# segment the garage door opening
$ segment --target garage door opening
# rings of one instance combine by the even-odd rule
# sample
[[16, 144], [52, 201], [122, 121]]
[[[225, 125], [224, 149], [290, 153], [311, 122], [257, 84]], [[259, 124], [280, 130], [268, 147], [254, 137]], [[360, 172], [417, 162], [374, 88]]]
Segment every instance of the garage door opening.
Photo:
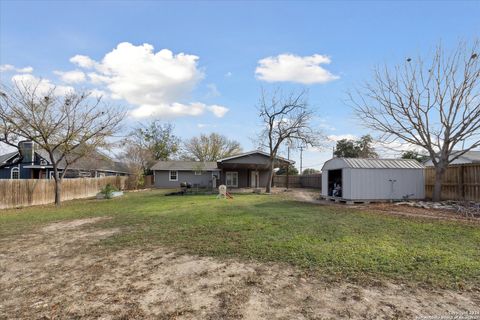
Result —
[[331, 196], [342, 197], [342, 169], [338, 169], [336, 170], [329, 170], [328, 173], [328, 195]]

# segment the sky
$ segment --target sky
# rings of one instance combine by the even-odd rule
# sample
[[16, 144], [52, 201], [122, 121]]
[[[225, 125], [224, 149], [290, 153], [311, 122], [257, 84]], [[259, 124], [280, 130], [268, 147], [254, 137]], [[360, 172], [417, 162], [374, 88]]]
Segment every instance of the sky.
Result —
[[[40, 81], [45, 89], [55, 85], [59, 95], [68, 90], [88, 90], [115, 107], [128, 109], [124, 132], [140, 124], [156, 119], [174, 124], [176, 134], [185, 139], [204, 133], [217, 132], [240, 142], [245, 151], [256, 149], [255, 136], [262, 128], [257, 109], [261, 89], [271, 92], [277, 88], [286, 92], [308, 89], [308, 104], [317, 114], [311, 124], [328, 138], [323, 149], [313, 148], [303, 152], [303, 168], [321, 169], [324, 162], [331, 157], [334, 141], [344, 137], [353, 138], [369, 133], [353, 115], [346, 94], [372, 77], [372, 70], [379, 65], [393, 65], [401, 63], [408, 57], [429, 54], [440, 41], [447, 50], [456, 46], [460, 40], [470, 41], [480, 36], [480, 1], [351, 1], [319, 2], [309, 1], [214, 1], [210, 2], [166, 1], [0, 1], [0, 81]], [[301, 158], [298, 150], [292, 150], [290, 156], [299, 168]]]

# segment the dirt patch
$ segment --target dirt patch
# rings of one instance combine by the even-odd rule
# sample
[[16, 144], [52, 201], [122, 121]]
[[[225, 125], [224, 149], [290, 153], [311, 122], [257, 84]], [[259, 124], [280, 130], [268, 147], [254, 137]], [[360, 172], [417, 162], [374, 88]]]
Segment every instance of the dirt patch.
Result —
[[71, 221], [64, 221], [51, 224], [46, 227], [45, 226], [42, 230], [45, 232], [53, 232], [61, 230], [70, 229], [74, 229], [84, 225], [96, 223], [103, 220], [107, 220], [111, 218], [107, 217], [95, 217], [93, 218], [78, 219]]
[[249, 263], [179, 254], [164, 248], [136, 248], [113, 251], [97, 245], [100, 240], [118, 233], [119, 229], [103, 229], [93, 228], [92, 224], [102, 220], [83, 219], [62, 223], [55, 223], [32, 234], [7, 239], [0, 244], [0, 318], [17, 319], [61, 319], [65, 318], [140, 319], [335, 319], [343, 318], [358, 319], [406, 319], [421, 315], [443, 315], [449, 312], [479, 311], [480, 292], [457, 292], [448, 290], [413, 288], [405, 285], [386, 283], [362, 286], [346, 282], [331, 283], [289, 266], [277, 264]]

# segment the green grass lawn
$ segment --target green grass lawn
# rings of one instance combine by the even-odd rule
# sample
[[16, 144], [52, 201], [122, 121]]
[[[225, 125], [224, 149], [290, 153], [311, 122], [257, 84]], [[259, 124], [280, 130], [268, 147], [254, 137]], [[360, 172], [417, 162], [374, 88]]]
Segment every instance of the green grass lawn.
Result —
[[202, 255], [285, 262], [317, 272], [322, 275], [337, 278], [364, 279], [390, 279], [436, 286], [480, 288], [480, 227], [464, 223], [415, 219], [364, 212], [353, 209], [326, 206], [290, 201], [279, 196], [257, 195], [237, 195], [233, 201], [218, 200], [213, 196], [164, 197], [161, 191], [130, 193], [124, 197], [111, 200], [84, 200], [65, 202], [61, 208], [46, 206], [4, 211], [0, 212], [0, 238], [27, 233], [41, 225], [55, 221], [97, 216], [109, 216], [113, 218], [96, 224], [94, 228], [120, 227], [122, 232], [102, 242], [102, 246], [112, 249], [134, 246], [167, 246], [177, 250]]

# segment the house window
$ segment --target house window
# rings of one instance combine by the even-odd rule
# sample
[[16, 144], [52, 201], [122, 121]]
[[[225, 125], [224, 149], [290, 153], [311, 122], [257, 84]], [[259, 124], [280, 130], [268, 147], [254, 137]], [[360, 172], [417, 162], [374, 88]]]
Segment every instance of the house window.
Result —
[[54, 171], [50, 171], [49, 174], [49, 179], [54, 179]]
[[102, 172], [103, 173], [98, 173], [98, 177], [101, 177], [99, 178], [104, 177], [106, 176], [106, 174]]
[[44, 166], [48, 165], [48, 162], [46, 160], [42, 159], [40, 161], [40, 165]]
[[15, 167], [11, 169], [11, 179], [19, 179], [19, 168], [17, 167]]
[[169, 174], [169, 181], [178, 181], [178, 171], [170, 171]]
[[226, 172], [226, 186], [229, 187], [238, 187], [238, 172]]
[[195, 175], [202, 175], [202, 171], [195, 171]]

